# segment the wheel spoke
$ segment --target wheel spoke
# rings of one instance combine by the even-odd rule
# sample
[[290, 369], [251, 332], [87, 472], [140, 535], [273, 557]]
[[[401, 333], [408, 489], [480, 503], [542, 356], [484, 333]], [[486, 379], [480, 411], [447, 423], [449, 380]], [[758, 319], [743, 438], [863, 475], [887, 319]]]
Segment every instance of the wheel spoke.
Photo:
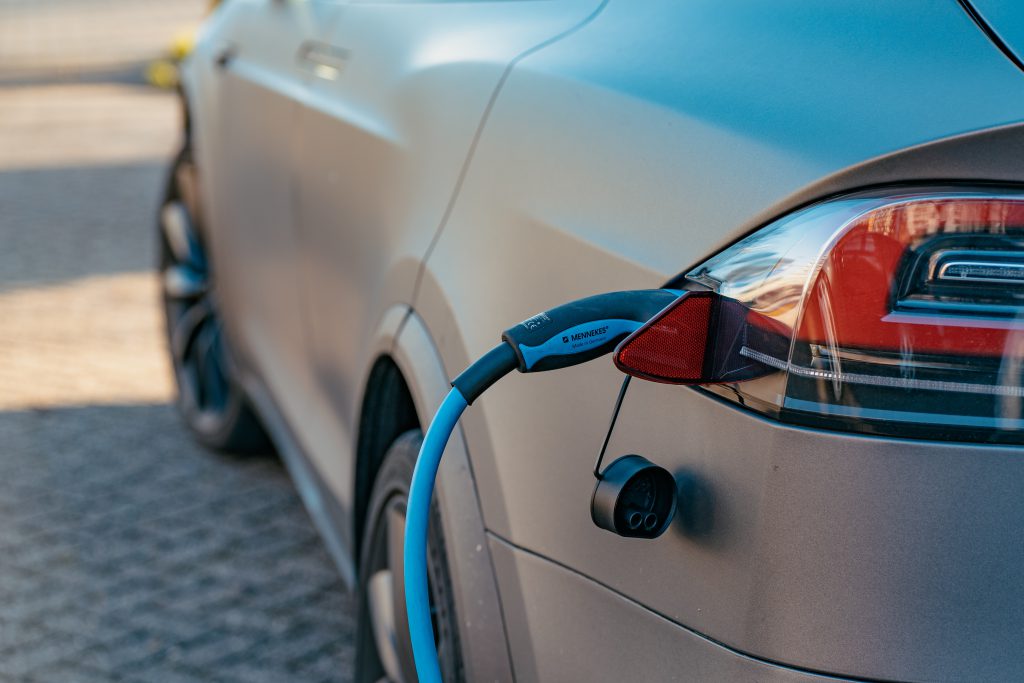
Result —
[[221, 382], [226, 387], [228, 375], [226, 369], [225, 352], [222, 335], [222, 323], [217, 319], [213, 317], [211, 327], [211, 346], [210, 361], [217, 377]]
[[189, 211], [181, 201], [170, 201], [161, 209], [160, 220], [161, 228], [176, 263], [187, 265], [200, 272], [205, 272], [205, 264]]
[[197, 406], [200, 410], [204, 410], [210, 405], [210, 388], [208, 362], [208, 352], [205, 344], [203, 344], [205, 325], [196, 336], [189, 354], [194, 359], [196, 371], [196, 385], [197, 391], [196, 400]]
[[198, 409], [199, 391], [200, 393], [198, 371], [194, 359], [179, 359], [177, 363], [176, 372], [178, 380], [180, 395], [188, 409]]
[[415, 668], [412, 656], [412, 648], [408, 633], [404, 582], [403, 561], [405, 530], [405, 503], [396, 501], [389, 506], [385, 514], [387, 553], [387, 564], [390, 569], [391, 579], [391, 590], [394, 597], [392, 619], [396, 626], [395, 650], [400, 678], [392, 678], [396, 681], [405, 680], [409, 681], [416, 680]]
[[374, 573], [367, 584], [367, 598], [374, 639], [379, 659], [387, 679], [393, 683], [403, 683], [402, 672], [398, 652], [398, 645], [395, 620], [395, 601], [393, 572], [384, 568]]
[[198, 215], [199, 201], [197, 170], [196, 165], [190, 160], [183, 160], [177, 166], [175, 170], [175, 179], [178, 191], [183, 203], [192, 216]]
[[204, 275], [185, 265], [170, 265], [164, 270], [163, 279], [163, 286], [165, 295], [172, 299], [185, 300], [196, 299], [207, 292], [207, 282]]
[[199, 330], [203, 324], [211, 314], [212, 310], [207, 302], [201, 301], [194, 306], [189, 308], [177, 321], [171, 334], [171, 349], [174, 356], [180, 363], [186, 359], [189, 349]]
[[207, 324], [203, 325], [198, 334], [194, 343], [194, 353], [197, 360], [197, 366], [199, 374], [199, 384], [202, 395], [200, 404], [203, 409], [218, 408], [224, 405], [226, 397], [226, 383], [217, 359], [218, 333], [213, 320], [209, 318]]

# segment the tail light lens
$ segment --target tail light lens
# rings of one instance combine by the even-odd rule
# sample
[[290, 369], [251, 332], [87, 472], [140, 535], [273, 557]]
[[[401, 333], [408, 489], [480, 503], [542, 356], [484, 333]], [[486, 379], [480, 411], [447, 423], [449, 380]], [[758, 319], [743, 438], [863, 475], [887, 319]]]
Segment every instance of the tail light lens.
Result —
[[779, 220], [739, 242], [689, 272], [678, 285], [692, 291], [620, 344], [615, 363], [631, 374], [658, 381], [700, 385], [732, 401], [785, 421], [879, 433], [979, 440], [1024, 441], [1024, 193], [955, 192], [858, 195], [821, 204]]

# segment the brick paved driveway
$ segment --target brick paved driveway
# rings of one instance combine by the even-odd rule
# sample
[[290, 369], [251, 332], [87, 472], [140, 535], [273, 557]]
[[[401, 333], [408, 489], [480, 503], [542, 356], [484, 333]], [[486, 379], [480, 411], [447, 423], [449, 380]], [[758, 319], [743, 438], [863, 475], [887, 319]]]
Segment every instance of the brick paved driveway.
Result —
[[169, 404], [173, 390], [163, 348], [154, 279], [152, 218], [164, 165], [176, 141], [176, 110], [172, 95], [143, 86], [139, 75], [145, 62], [200, 16], [205, 0], [1, 0], [0, 5], [0, 681], [345, 681], [351, 671], [352, 608], [284, 470], [273, 457], [237, 460], [205, 452], [190, 441]]

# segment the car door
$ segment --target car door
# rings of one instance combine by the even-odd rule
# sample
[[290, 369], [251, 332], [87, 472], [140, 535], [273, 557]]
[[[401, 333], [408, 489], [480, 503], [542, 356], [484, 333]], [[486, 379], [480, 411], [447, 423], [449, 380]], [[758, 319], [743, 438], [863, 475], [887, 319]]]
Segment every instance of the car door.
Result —
[[299, 413], [303, 396], [308, 396], [308, 371], [299, 305], [298, 284], [299, 257], [294, 230], [293, 192], [299, 103], [309, 85], [310, 76], [298, 59], [304, 47], [329, 30], [321, 4], [308, 0], [237, 0], [223, 5], [214, 20], [223, 22], [223, 41], [204, 57], [211, 59], [216, 102], [215, 126], [202, 128], [210, 137], [196, 142], [209, 166], [206, 176], [212, 190], [208, 194], [215, 283], [233, 345], [243, 361], [254, 366], [287, 416]]
[[404, 2], [332, 0], [335, 16], [331, 38], [311, 47], [303, 58], [314, 81], [307, 104], [299, 115], [297, 214], [303, 260], [303, 295], [318, 397], [297, 423], [306, 448], [344, 508], [351, 505], [353, 466], [351, 451], [360, 398], [370, 363], [369, 341], [385, 311], [394, 305], [411, 303], [421, 263], [453, 197], [485, 111], [509, 64], [519, 55], [585, 21], [601, 5], [600, 0], [472, 0], [465, 2]]

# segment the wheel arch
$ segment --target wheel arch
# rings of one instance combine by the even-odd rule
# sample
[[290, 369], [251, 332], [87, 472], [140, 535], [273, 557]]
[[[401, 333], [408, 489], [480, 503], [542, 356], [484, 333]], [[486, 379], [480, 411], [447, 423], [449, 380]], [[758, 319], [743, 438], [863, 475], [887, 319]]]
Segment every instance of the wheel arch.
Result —
[[[501, 605], [467, 445], [460, 430], [456, 430], [449, 443], [438, 477], [436, 495], [440, 505], [460, 631], [460, 642], [466, 667], [467, 680], [513, 680]], [[353, 523], [359, 522], [357, 533], [360, 538], [370, 491], [384, 453], [391, 442], [407, 429], [389, 428], [394, 438], [388, 439], [366, 433], [373, 428], [372, 411], [396, 408], [401, 411], [412, 409], [398, 425], [426, 426], [449, 389], [449, 374], [427, 325], [415, 311], [404, 307], [401, 320], [395, 307], [385, 315], [364, 386], [355, 461]]]
[[421, 425], [408, 385], [402, 372], [390, 354], [383, 354], [378, 356], [371, 367], [367, 380], [360, 412], [355, 457], [354, 496], [353, 522], [354, 526], [354, 538], [353, 549], [357, 567], [362, 553], [363, 534], [372, 488], [389, 447], [402, 434]]

